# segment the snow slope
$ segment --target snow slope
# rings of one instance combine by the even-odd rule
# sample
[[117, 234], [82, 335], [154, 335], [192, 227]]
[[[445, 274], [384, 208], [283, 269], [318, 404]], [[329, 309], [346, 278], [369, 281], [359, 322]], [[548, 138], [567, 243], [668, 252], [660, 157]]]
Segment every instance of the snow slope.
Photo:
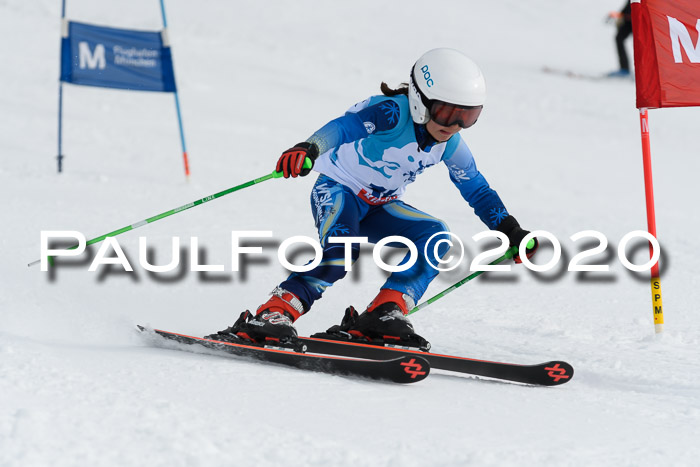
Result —
[[[172, 465], [697, 465], [700, 417], [699, 284], [693, 252], [700, 221], [697, 214], [697, 108], [650, 112], [658, 230], [662, 248], [666, 333], [654, 336], [647, 275], [627, 272], [615, 255], [622, 235], [646, 227], [638, 121], [633, 83], [625, 81], [579, 81], [540, 73], [543, 64], [597, 74], [616, 68], [612, 28], [601, 21], [617, 1], [451, 1], [391, 3], [299, 1], [237, 2], [168, 0], [169, 26], [193, 176], [185, 183], [172, 96], [64, 86], [64, 174], [56, 174], [56, 122], [60, 3], [47, 0], [0, 0], [0, 126], [2, 210], [0, 316], [0, 466]], [[291, 181], [269, 181], [118, 237], [136, 272], [126, 273], [110, 266], [88, 273], [89, 261], [67, 263], [48, 274], [25, 265], [38, 257], [41, 230], [78, 230], [91, 238], [270, 172], [278, 154], [365, 97], [378, 92], [379, 82], [400, 83], [419, 54], [438, 46], [458, 47], [483, 67], [490, 95], [479, 124], [463, 133], [481, 170], [525, 228], [551, 231], [563, 245], [564, 256], [553, 272], [532, 273], [519, 266], [510, 273], [487, 274], [415, 315], [414, 325], [441, 352], [524, 364], [564, 358], [577, 368], [573, 382], [557, 388], [535, 388], [435, 373], [424, 382], [407, 387], [328, 376], [230, 359], [151, 348], [132, 330], [137, 323], [199, 335], [227, 327], [243, 309], [256, 307], [286, 274], [276, 261], [276, 242], [293, 235], [315, 236], [307, 198], [314, 177]], [[449, 184], [444, 166], [425, 172], [409, 190], [406, 201], [445, 220], [464, 241], [472, 257], [480, 248], [470, 237], [485, 228]], [[366, 247], [354, 273], [332, 289], [297, 326], [304, 336], [338, 322], [346, 305], [365, 306], [383, 280]], [[71, 19], [115, 26], [159, 29], [158, 2], [70, 0], [67, 13]], [[171, 237], [179, 235], [188, 254], [190, 237], [197, 237], [206, 263], [226, 265], [224, 273], [196, 273], [183, 267], [170, 274], [150, 274], [138, 265], [138, 236], [146, 236], [159, 265], [169, 260]], [[609, 252], [594, 259], [611, 266], [610, 273], [581, 275], [566, 271], [566, 264], [581, 248], [568, 237], [592, 228], [610, 239]], [[276, 240], [264, 244], [264, 254], [238, 275], [230, 271], [231, 230], [274, 230]], [[431, 296], [468, 273], [464, 268], [438, 277], [427, 293]], [[630, 259], [642, 264], [646, 254], [644, 247], [630, 248]], [[552, 251], [543, 247], [539, 262], [546, 262]]]

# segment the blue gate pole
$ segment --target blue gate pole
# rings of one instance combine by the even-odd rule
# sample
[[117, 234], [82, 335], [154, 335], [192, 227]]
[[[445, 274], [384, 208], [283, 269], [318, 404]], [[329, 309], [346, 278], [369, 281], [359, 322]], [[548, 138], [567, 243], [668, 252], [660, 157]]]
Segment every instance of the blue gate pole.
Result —
[[[183, 158], [185, 173], [187, 179], [189, 182], [190, 173], [189, 164], [185, 140], [180, 108], [179, 99], [178, 97], [177, 86], [174, 92], [176, 110], [179, 128], [181, 144], [183, 153]], [[160, 0], [161, 11], [162, 15], [163, 26], [167, 31], [167, 22], [165, 8], [164, 4], [164, 0]], [[174, 72], [173, 74], [173, 79], [175, 80]]]
[[[57, 157], [58, 165], [58, 172], [61, 173], [62, 171], [62, 161], [63, 157], [62, 150], [62, 111], [63, 89], [62, 82], [59, 76], [59, 94], [58, 117], [58, 153]], [[62, 34], [63, 36], [63, 31], [65, 18], [66, 0], [62, 0], [61, 26]]]

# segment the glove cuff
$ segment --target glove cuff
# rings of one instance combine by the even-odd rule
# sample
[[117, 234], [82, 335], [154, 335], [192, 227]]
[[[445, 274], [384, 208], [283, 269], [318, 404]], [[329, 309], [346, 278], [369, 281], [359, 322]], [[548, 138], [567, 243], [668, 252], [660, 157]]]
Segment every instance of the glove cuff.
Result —
[[519, 222], [512, 215], [508, 215], [505, 219], [503, 219], [499, 225], [494, 229], [508, 235], [514, 230], [520, 228]]
[[305, 149], [307, 152], [306, 156], [310, 158], [313, 162], [318, 158], [319, 154], [319, 150], [317, 144], [306, 141], [298, 143], [294, 147], [299, 147]]
[[505, 234], [508, 238], [511, 246], [518, 246], [522, 240], [527, 234], [528, 232], [522, 229], [519, 224], [517, 220], [511, 215], [507, 216], [495, 229]]

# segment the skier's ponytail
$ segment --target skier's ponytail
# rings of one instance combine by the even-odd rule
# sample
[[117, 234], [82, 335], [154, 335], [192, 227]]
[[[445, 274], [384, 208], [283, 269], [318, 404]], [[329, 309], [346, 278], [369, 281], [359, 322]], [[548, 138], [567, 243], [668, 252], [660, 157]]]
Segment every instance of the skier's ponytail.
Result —
[[408, 95], [408, 83], [401, 83], [398, 88], [394, 89], [390, 88], [385, 82], [381, 82], [380, 89], [385, 96], [393, 97], [399, 95]]

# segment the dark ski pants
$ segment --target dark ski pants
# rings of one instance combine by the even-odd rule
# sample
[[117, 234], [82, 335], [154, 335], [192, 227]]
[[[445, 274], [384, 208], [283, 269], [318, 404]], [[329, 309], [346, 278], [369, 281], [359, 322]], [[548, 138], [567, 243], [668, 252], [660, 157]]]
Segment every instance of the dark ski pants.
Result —
[[624, 21], [618, 28], [617, 33], [615, 38], [616, 44], [620, 67], [620, 69], [630, 71], [629, 62], [627, 53], [625, 47], [625, 41], [630, 34], [632, 34], [632, 25], [631, 21]]

